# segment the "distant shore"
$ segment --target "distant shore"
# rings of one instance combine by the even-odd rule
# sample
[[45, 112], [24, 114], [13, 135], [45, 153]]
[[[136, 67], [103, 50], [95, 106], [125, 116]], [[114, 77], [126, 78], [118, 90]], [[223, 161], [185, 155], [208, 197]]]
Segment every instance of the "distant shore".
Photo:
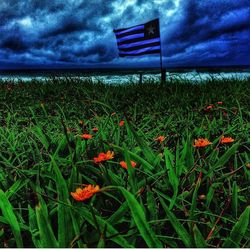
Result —
[[[101, 82], [109, 84], [115, 84], [119, 83], [123, 84], [131, 82], [135, 82], [139, 81], [140, 75], [141, 73], [142, 75], [143, 82], [150, 80], [153, 81], [159, 81], [160, 77], [160, 73], [159, 70], [151, 69], [145, 70], [122, 70], [114, 71], [116, 70], [109, 71], [101, 70], [103, 71], [60, 70], [52, 71], [54, 70], [23, 70], [19, 71], [15, 70], [8, 70], [0, 71], [0, 80], [5, 81], [17, 81], [46, 80], [53, 78], [62, 78], [66, 77], [71, 78], [90, 79], [94, 82]], [[236, 79], [243, 79], [250, 78], [250, 69], [232, 70], [227, 69], [221, 70], [215, 70], [188, 69], [179, 69], [179, 71], [172, 69], [171, 70], [167, 70], [166, 75], [167, 80], [177, 80], [181, 79], [190, 81], [194, 82], [198, 82], [205, 81], [211, 79], [216, 79], [220, 80], [233, 78]]]

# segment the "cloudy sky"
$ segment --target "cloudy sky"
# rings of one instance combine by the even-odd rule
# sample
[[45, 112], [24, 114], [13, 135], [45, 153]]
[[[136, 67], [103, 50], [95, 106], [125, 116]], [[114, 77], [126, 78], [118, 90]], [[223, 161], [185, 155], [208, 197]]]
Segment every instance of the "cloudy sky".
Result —
[[108, 67], [155, 66], [159, 64], [159, 56], [155, 55], [136, 57], [119, 58], [113, 29], [124, 28], [147, 22], [156, 18], [160, 18], [161, 35], [164, 66], [172, 66], [176, 67], [195, 66], [244, 65], [250, 65], [250, 0], [244, 0], [118, 0], [0, 0], [0, 69], [8, 68], [49, 67], [77, 67]]

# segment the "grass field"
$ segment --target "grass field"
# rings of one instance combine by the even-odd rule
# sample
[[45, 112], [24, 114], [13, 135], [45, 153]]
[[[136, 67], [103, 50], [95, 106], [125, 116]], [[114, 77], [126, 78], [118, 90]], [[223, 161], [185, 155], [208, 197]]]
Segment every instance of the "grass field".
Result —
[[[194, 84], [177, 79], [167, 83], [163, 88], [157, 82], [148, 82], [141, 85], [131, 83], [127, 85], [107, 85], [86, 80], [64, 78], [66, 79], [53, 79], [43, 82], [18, 83], [0, 82], [0, 247], [246, 247], [250, 247], [250, 231], [249, 227], [250, 209], [249, 203], [250, 199], [250, 79], [242, 80], [233, 79], [219, 81], [212, 79], [200, 84]], [[197, 141], [202, 138], [207, 140]]]

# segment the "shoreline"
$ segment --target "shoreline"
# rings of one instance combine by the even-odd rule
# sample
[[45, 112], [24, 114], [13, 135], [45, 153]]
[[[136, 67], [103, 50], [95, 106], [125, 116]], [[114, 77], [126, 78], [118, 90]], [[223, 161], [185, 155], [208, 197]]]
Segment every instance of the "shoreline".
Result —
[[[106, 74], [105, 73], [99, 74], [92, 74], [90, 73], [85, 75], [77, 74], [62, 74], [56, 75], [40, 74], [36, 75], [32, 74], [12, 74], [14, 75], [3, 74], [2, 75], [0, 71], [0, 81], [30, 81], [34, 80], [39, 81], [44, 81], [56, 78], [57, 79], [69, 78], [78, 79], [90, 79], [94, 82], [98, 82], [100, 81], [104, 83], [111, 84], [117, 84], [117, 82], [124, 84], [129, 83], [132, 81], [139, 81], [140, 73], [142, 74], [144, 82], [145, 81], [151, 80], [155, 81], [159, 81], [160, 77], [160, 73], [154, 72], [147, 73], [141, 72], [127, 74], [112, 73]], [[177, 80], [185, 80], [197, 82], [208, 81], [206, 80], [213, 79], [219, 80], [228, 79], [238, 79], [242, 80], [246, 79], [250, 77], [250, 72], [236, 72], [238, 71], [232, 72], [200, 72], [193, 71], [189, 72], [180, 72], [182, 73], [174, 72], [166, 72], [166, 78], [172, 80], [170, 81]]]

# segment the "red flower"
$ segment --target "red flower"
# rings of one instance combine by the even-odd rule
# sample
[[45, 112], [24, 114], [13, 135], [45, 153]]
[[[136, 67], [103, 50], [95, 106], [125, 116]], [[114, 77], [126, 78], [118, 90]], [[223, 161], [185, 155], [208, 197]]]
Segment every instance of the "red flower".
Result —
[[88, 184], [90, 185], [86, 185], [86, 187], [82, 189], [77, 187], [76, 192], [71, 192], [71, 196], [77, 201], [83, 201], [92, 197], [95, 193], [100, 192], [100, 188], [97, 184], [96, 186], [92, 185]]
[[88, 140], [93, 138], [94, 137], [90, 134], [84, 134], [80, 135], [81, 138], [85, 140]]
[[121, 120], [119, 123], [120, 128], [122, 126], [124, 126], [125, 122], [124, 120]]
[[215, 105], [211, 104], [205, 108], [207, 111], [212, 109], [214, 106]]
[[220, 101], [216, 103], [219, 105], [222, 105], [224, 103]]
[[114, 158], [114, 152], [108, 151], [106, 152], [108, 153], [103, 153], [103, 152], [98, 155], [98, 157], [94, 157], [94, 163], [95, 163], [97, 164], [102, 162], [105, 161], [109, 160]]
[[[125, 161], [121, 161], [120, 164], [122, 168], [127, 169], [128, 169], [127, 164]], [[133, 169], [137, 164], [135, 163], [137, 162], [132, 161], [130, 162]]]
[[234, 142], [234, 139], [230, 137], [226, 137], [222, 136], [220, 142], [221, 144], [225, 144]]
[[196, 139], [194, 145], [192, 146], [197, 147], [205, 147], [211, 144], [212, 144], [208, 139], [200, 138], [198, 139]]
[[164, 136], [158, 136], [155, 140], [161, 143], [167, 138]]
[[98, 128], [96, 127], [95, 127], [91, 130], [96, 133], [97, 131], [98, 133]]

